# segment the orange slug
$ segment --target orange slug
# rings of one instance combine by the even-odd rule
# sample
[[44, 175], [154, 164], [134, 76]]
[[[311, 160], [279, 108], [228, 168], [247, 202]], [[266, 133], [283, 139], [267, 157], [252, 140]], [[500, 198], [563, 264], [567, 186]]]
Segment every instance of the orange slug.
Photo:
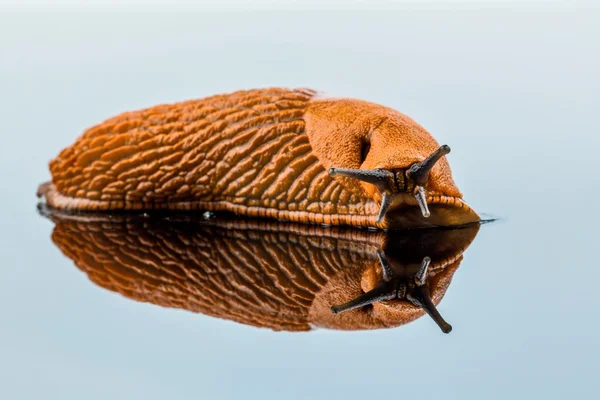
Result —
[[52, 181], [41, 185], [38, 192], [52, 208], [87, 211], [110, 210], [189, 210], [226, 211], [253, 217], [265, 217], [296, 222], [385, 228], [423, 226], [452, 226], [478, 221], [479, 217], [462, 199], [462, 195], [455, 184], [445, 155], [450, 151], [449, 146], [440, 146], [428, 132], [410, 118], [392, 109], [362, 100], [324, 97], [311, 90], [271, 88], [243, 91], [123, 113], [88, 129], [71, 145], [50, 162]]
[[474, 239], [479, 229], [479, 223], [451, 230], [447, 228], [389, 232], [343, 227], [329, 227], [273, 221], [243, 220], [195, 219], [189, 214], [169, 214], [168, 219], [127, 213], [110, 215], [103, 213], [70, 214], [42, 207], [42, 213], [56, 223], [51, 238], [57, 246], [94, 284], [134, 300], [171, 308], [183, 309], [252, 326], [289, 331], [305, 331], [317, 328], [344, 330], [382, 329], [401, 326], [429, 313], [445, 333], [451, 329], [435, 308], [446, 292], [467, 248]]

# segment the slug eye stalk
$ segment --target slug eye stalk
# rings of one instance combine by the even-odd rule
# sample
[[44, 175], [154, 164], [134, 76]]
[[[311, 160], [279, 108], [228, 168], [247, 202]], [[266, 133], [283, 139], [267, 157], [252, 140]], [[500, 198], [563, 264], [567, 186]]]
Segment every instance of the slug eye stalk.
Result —
[[[375, 222], [380, 223], [387, 212], [393, 201], [393, 195], [397, 193], [403, 193], [412, 192], [419, 206], [424, 217], [427, 218], [431, 215], [428, 207], [425, 187], [428, 181], [430, 173], [435, 164], [444, 156], [451, 152], [449, 145], [443, 145], [421, 162], [414, 163], [406, 170], [402, 170], [395, 173], [391, 171], [379, 168], [371, 170], [336, 168], [329, 169], [329, 175], [333, 177], [337, 176], [341, 176], [373, 184], [382, 193], [382, 200], [380, 209]], [[406, 185], [405, 175], [412, 185]]]
[[340, 168], [330, 168], [329, 173], [330, 177], [341, 176], [365, 182], [372, 184], [376, 187], [383, 193], [393, 190], [395, 186], [394, 180], [395, 176], [393, 172], [379, 168], [371, 170], [352, 169]]
[[427, 203], [425, 190], [425, 186], [429, 178], [430, 171], [437, 162], [444, 156], [450, 153], [451, 149], [448, 145], [442, 145], [441, 147], [421, 162], [415, 163], [411, 165], [407, 172], [407, 177], [415, 183], [416, 187], [416, 191], [414, 194], [422, 213], [425, 218], [429, 218], [430, 214]]
[[448, 145], [443, 145], [424, 160], [420, 162], [412, 164], [409, 168], [407, 175], [416, 185], [421, 187], [425, 186], [428, 180], [430, 171], [439, 160], [444, 156], [450, 153], [451, 149]]

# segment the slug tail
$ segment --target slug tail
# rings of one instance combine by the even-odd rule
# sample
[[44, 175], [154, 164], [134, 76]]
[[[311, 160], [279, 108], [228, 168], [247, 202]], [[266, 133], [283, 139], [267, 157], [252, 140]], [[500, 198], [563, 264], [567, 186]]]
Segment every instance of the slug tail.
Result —
[[39, 185], [37, 190], [36, 195], [39, 198], [46, 197], [46, 194], [51, 190], [53, 186], [52, 182], [48, 181], [43, 183]]

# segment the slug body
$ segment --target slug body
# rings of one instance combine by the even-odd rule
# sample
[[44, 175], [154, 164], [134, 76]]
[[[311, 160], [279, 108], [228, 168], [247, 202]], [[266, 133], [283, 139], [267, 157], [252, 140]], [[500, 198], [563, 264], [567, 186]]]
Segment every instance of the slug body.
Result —
[[325, 98], [308, 89], [293, 90], [273, 88], [246, 91], [155, 107], [119, 115], [89, 129], [50, 163], [52, 181], [40, 186], [39, 195], [43, 195], [48, 206], [61, 209], [88, 211], [161, 209], [227, 211], [243, 215], [309, 223], [376, 227], [380, 228], [460, 225], [480, 220], [477, 214], [467, 206], [453, 180], [448, 163], [443, 155], [447, 153], [426, 130], [409, 118], [389, 108], [360, 100]]

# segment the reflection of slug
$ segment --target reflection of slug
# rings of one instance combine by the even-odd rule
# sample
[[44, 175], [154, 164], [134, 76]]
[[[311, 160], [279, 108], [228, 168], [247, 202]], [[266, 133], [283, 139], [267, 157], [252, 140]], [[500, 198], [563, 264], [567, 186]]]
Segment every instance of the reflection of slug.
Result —
[[462, 200], [462, 196], [452, 179], [449, 166], [444, 156], [450, 149], [446, 146], [440, 147], [427, 131], [411, 119], [389, 108], [359, 100], [318, 97], [312, 90], [263, 89], [238, 92], [121, 114], [89, 129], [49, 164], [53, 181], [40, 186], [39, 192], [51, 207], [78, 210], [137, 210], [160, 209], [226, 211], [256, 217], [267, 217], [298, 222], [381, 227], [465, 224], [480, 219]]
[[[407, 233], [391, 233], [345, 228], [328, 228], [299, 224], [210, 220], [194, 221], [185, 216], [171, 215], [168, 220], [123, 214], [110, 216], [101, 214], [70, 215], [51, 210], [48, 215], [56, 224], [52, 237], [55, 244], [96, 284], [132, 299], [167, 307], [180, 308], [250, 325], [288, 331], [308, 330], [314, 327], [350, 330], [395, 327], [423, 316], [422, 304], [428, 313], [436, 316], [435, 306], [443, 296], [466, 248], [477, 234], [478, 226], [448, 230], [430, 229]], [[394, 296], [367, 301], [368, 305], [337, 314], [331, 312], [332, 305], [345, 303], [381, 286], [393, 289]], [[430, 258], [429, 273], [420, 280], [422, 290], [414, 290], [415, 275], [424, 257]], [[380, 261], [383, 257], [394, 271], [384, 276], [394, 278], [383, 285], [379, 283], [383, 278]], [[404, 297], [396, 295], [403, 285], [409, 288]], [[413, 301], [406, 295], [411, 295], [423, 304]]]

